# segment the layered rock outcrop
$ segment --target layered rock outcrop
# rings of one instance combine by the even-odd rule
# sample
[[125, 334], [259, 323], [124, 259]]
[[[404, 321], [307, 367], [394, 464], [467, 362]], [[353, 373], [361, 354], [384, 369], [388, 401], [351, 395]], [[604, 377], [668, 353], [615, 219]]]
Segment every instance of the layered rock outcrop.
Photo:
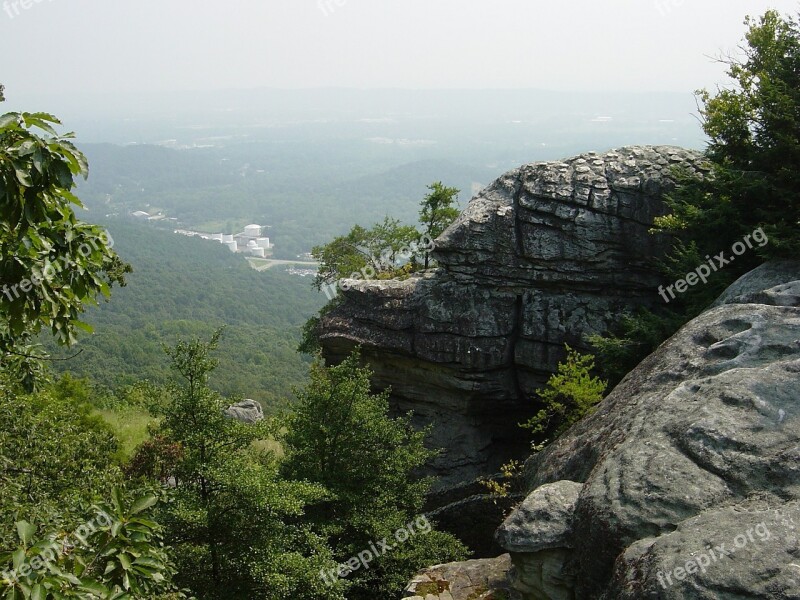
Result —
[[444, 450], [431, 467], [442, 485], [450, 485], [492, 472], [510, 455], [524, 451], [528, 437], [516, 424], [529, 416], [532, 406], [530, 399], [564, 356], [564, 342], [582, 348], [584, 335], [603, 332], [617, 322], [622, 311], [657, 301], [658, 275], [652, 270], [650, 259], [664, 252], [667, 240], [647, 233], [654, 217], [664, 213], [663, 194], [673, 186], [672, 167], [702, 171], [700, 155], [674, 147], [630, 147], [603, 154], [591, 153], [560, 162], [529, 164], [506, 174], [473, 199], [458, 220], [438, 239], [434, 256], [439, 266], [435, 271], [403, 281], [358, 281], [343, 293], [343, 302], [324, 317], [321, 327], [322, 349], [327, 360], [338, 363], [357, 345], [363, 346], [363, 355], [375, 371], [374, 384], [379, 389], [392, 387], [391, 401], [398, 412], [412, 411], [419, 426], [435, 424], [430, 444]]
[[498, 530], [498, 541], [512, 552], [517, 587], [527, 599], [683, 599], [800, 598], [800, 303], [800, 261], [765, 264], [735, 283], [709, 310], [688, 324], [632, 371], [596, 410], [525, 466], [531, 495]]

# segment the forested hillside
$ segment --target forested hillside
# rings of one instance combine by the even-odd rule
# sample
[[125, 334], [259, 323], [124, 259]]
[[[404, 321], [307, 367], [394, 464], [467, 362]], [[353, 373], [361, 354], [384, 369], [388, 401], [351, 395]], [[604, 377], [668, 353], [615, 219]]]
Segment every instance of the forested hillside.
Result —
[[[128, 285], [115, 291], [113, 301], [88, 310], [87, 319], [95, 328], [95, 334], [82, 336], [77, 348], [81, 353], [69, 361], [52, 363], [54, 368], [113, 387], [147, 379], [162, 383], [169, 379], [169, 368], [161, 347], [162, 343], [173, 343], [177, 337], [208, 336], [220, 326], [226, 327], [220, 346], [220, 366], [211, 385], [226, 395], [241, 395], [262, 401], [268, 410], [281, 398], [289, 397], [290, 387], [305, 380], [308, 364], [295, 350], [300, 338], [300, 327], [322, 304], [325, 298], [311, 288], [309, 279], [288, 275], [279, 267], [260, 273], [252, 270], [242, 256], [232, 254], [219, 244], [178, 235], [124, 219], [113, 219], [108, 224], [118, 254], [135, 269], [127, 278]], [[75, 354], [75, 348], [68, 353], [58, 352], [61, 357]]]

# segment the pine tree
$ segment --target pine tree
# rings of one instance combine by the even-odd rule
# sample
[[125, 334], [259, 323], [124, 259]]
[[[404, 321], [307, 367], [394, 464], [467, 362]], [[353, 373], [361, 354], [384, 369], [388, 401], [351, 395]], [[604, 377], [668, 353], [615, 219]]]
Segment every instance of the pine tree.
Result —
[[431, 481], [414, 475], [435, 453], [423, 447], [426, 431], [414, 431], [408, 417], [390, 418], [387, 392], [371, 394], [370, 369], [360, 366], [360, 353], [356, 351], [338, 366], [325, 367], [318, 361], [312, 366], [310, 383], [300, 391], [294, 413], [287, 418], [283, 440], [286, 455], [283, 470], [287, 476], [320, 484], [330, 493], [329, 499], [308, 512], [316, 530], [330, 540], [338, 562], [343, 563], [365, 551], [371, 551], [371, 545], [385, 538], [396, 548], [371, 560], [368, 568], [360, 567], [346, 577], [353, 584], [347, 594], [349, 600], [397, 597], [414, 572], [426, 566], [463, 558], [465, 551], [463, 545], [450, 535], [424, 527], [401, 542], [395, 539], [395, 533], [413, 523], [428, 523], [420, 512]]

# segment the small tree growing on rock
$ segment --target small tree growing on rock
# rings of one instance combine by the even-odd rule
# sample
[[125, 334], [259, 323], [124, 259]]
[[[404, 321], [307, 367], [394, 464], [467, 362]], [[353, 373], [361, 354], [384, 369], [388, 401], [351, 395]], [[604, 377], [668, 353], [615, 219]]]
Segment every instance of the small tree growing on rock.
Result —
[[[442, 182], [436, 182], [427, 187], [430, 191], [420, 203], [421, 208], [419, 218], [425, 234], [430, 240], [434, 240], [441, 235], [444, 231], [460, 215], [456, 202], [460, 190], [453, 187], [445, 187]], [[424, 269], [429, 268], [430, 251], [426, 251], [424, 257]]]
[[[594, 411], [595, 407], [603, 399], [608, 383], [591, 374], [595, 367], [594, 356], [581, 354], [565, 344], [567, 355], [565, 361], [559, 363], [557, 372], [550, 377], [547, 383], [536, 395], [545, 406], [520, 427], [531, 430], [534, 436], [532, 448], [535, 452], [539, 452], [573, 425]], [[490, 479], [482, 480], [483, 484], [493, 496], [502, 497], [508, 496], [521, 473], [522, 463], [514, 459], [501, 466], [501, 480]]]
[[608, 383], [591, 374], [596, 365], [593, 355], [583, 355], [566, 345], [567, 356], [565, 361], [561, 362], [556, 373], [551, 376], [543, 389], [536, 393], [545, 406], [534, 416], [521, 426], [526, 429], [530, 429], [539, 440], [534, 442], [534, 449], [543, 447], [593, 411], [595, 407], [602, 399]]

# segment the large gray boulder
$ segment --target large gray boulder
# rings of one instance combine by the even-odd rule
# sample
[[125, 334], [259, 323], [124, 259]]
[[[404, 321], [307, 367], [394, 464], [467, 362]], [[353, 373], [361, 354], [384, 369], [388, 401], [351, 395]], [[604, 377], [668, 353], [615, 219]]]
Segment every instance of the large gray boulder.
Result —
[[[537, 514], [557, 514], [557, 507], [529, 512], [530, 499], [510, 519], [517, 530], [528, 531], [529, 536], [500, 531], [497, 538], [511, 549], [521, 590], [536, 573], [525, 573], [526, 548], [519, 548], [521, 538], [535, 554], [540, 546], [553, 548], [553, 532], [562, 534], [559, 546], [566, 554], [558, 578], [572, 587], [568, 598], [622, 600], [659, 599], [689, 599], [800, 598], [800, 320], [800, 261], [766, 264], [735, 283], [712, 308], [688, 324], [625, 378], [591, 415], [526, 464], [526, 478], [534, 499], [554, 496], [541, 493], [560, 481], [583, 483], [571, 511], [564, 509], [564, 527], [539, 524]], [[549, 598], [557, 596], [529, 594], [526, 598]]]
[[666, 251], [668, 239], [647, 233], [655, 217], [665, 213], [663, 194], [673, 188], [672, 168], [678, 166], [696, 172], [704, 169], [700, 155], [676, 147], [626, 147], [606, 154], [589, 153], [563, 161], [528, 164], [504, 175], [474, 198], [458, 219], [436, 242], [437, 270], [403, 281], [355, 281], [343, 295], [343, 302], [321, 319], [321, 340], [326, 360], [340, 362], [356, 345], [363, 345], [363, 355], [375, 372], [373, 383], [380, 389], [391, 388], [391, 403], [398, 412], [413, 411], [418, 426], [435, 425], [429, 444], [444, 450], [430, 467], [444, 487], [495, 472], [507, 457], [525, 452], [528, 435], [516, 425], [530, 416], [532, 394], [546, 381], [564, 355], [564, 342], [583, 349], [585, 335], [606, 331], [625, 310], [660, 302], [656, 289], [660, 282], [650, 260]]
[[580, 483], [564, 481], [554, 483], [543, 485], [534, 490], [514, 511], [497, 531], [496, 538], [502, 547], [511, 552], [518, 553], [532, 553], [554, 548], [574, 548], [571, 536], [572, 519], [576, 502], [583, 487]]
[[230, 406], [225, 412], [226, 416], [248, 424], [254, 424], [264, 419], [264, 414], [263, 409], [260, 403], [251, 399], [247, 399]]
[[575, 541], [572, 535], [572, 524], [575, 506], [583, 487], [581, 483], [561, 481], [540, 486], [517, 507], [496, 532], [496, 539], [500, 546], [512, 553], [512, 561], [515, 567], [514, 588], [531, 598], [546, 598], [556, 600], [573, 600], [574, 578], [565, 567], [572, 554]]

